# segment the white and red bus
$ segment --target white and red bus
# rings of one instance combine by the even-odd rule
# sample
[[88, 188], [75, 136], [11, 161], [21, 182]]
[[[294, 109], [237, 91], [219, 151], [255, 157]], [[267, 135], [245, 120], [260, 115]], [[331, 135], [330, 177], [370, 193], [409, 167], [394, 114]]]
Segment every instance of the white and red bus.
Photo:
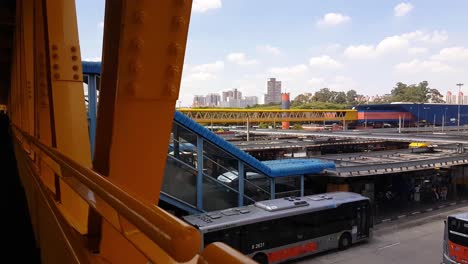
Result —
[[301, 197], [289, 197], [259, 202], [247, 206], [187, 216], [183, 219], [197, 228], [202, 234], [204, 247], [213, 242], [223, 242], [251, 257], [259, 263], [277, 263], [337, 248], [344, 249], [357, 242], [369, 239], [372, 233], [373, 221], [370, 203], [368, 198], [355, 193], [345, 192], [336, 192], [324, 194]]
[[445, 221], [444, 237], [443, 250], [443, 263], [449, 264], [456, 263], [468, 263], [468, 213], [449, 215]]

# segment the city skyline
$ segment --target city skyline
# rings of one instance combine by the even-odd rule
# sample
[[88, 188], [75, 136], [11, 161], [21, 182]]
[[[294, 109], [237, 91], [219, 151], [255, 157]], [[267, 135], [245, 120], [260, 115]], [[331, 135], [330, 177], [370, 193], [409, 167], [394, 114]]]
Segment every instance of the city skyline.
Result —
[[241, 92], [236, 88], [222, 91], [221, 94], [217, 93], [211, 93], [204, 95], [198, 94], [193, 96], [193, 100], [191, 106], [192, 107], [212, 107], [235, 108], [244, 108], [248, 106], [252, 106], [258, 104], [258, 96], [243, 96]]
[[[218, 91], [219, 87], [237, 87], [241, 92], [258, 96], [261, 101], [265, 92], [265, 80], [275, 77], [283, 81], [283, 92], [291, 92], [291, 100], [300, 93], [313, 92], [325, 87], [338, 91], [355, 90], [360, 94], [374, 95], [388, 93], [397, 82], [416, 83], [426, 80], [444, 95], [450, 90], [457, 91], [456, 83], [467, 83], [465, 75], [468, 70], [468, 37], [463, 26], [468, 23], [464, 10], [468, 10], [468, 1], [439, 2], [434, 0], [396, 1], [377, 2], [370, 0], [361, 0], [348, 4], [338, 1], [318, 1], [298, 0], [292, 5], [283, 1], [211, 0], [195, 0], [192, 15], [179, 100], [184, 107], [190, 105], [194, 94], [206, 94]], [[104, 1], [77, 1], [78, 21], [83, 59], [99, 60], [101, 55], [104, 8]], [[89, 11], [90, 3], [94, 8]], [[269, 11], [265, 12], [266, 5]]]

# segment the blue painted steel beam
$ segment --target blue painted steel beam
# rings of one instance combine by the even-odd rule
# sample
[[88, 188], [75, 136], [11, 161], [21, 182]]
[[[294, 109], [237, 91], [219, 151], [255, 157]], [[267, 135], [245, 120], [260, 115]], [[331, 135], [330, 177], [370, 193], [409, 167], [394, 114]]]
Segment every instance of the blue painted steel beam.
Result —
[[90, 134], [90, 138], [91, 152], [92, 158], [94, 155], [94, 150], [95, 140], [97, 117], [97, 75], [95, 74], [89, 74], [88, 77], [88, 117], [90, 121], [89, 123], [90, 129], [89, 128]]
[[301, 175], [300, 178], [300, 196], [303, 197], [304, 195], [304, 175]]
[[270, 199], [275, 199], [276, 195], [275, 186], [276, 188], [275, 184], [276, 180], [275, 182], [275, 178], [270, 178]]
[[244, 204], [244, 179], [245, 175], [244, 171], [244, 164], [240, 161], [238, 161], [238, 206], [243, 206]]
[[197, 178], [196, 185], [197, 183], [196, 189], [197, 187], [196, 193], [197, 191], [197, 209], [199, 210], [203, 210], [203, 158], [203, 139], [201, 136], [197, 136], [197, 170], [198, 168]]

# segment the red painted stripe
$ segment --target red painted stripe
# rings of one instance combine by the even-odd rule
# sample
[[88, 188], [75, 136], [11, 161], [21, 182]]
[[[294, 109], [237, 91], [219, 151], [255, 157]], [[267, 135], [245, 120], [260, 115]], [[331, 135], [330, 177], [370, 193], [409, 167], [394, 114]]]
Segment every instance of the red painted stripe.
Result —
[[450, 256], [456, 256], [457, 263], [458, 262], [463, 261], [468, 261], [468, 247], [462, 246], [458, 244], [448, 241], [449, 247], [449, 252]]
[[269, 262], [275, 262], [285, 260], [294, 257], [298, 256], [318, 250], [317, 249], [317, 242], [311, 242], [305, 244], [288, 248], [269, 253], [267, 254]]

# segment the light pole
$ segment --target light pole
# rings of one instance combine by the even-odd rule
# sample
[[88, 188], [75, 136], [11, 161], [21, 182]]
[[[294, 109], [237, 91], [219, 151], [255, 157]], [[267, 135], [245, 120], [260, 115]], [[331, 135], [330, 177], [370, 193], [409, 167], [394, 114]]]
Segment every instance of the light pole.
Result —
[[461, 97], [460, 99], [461, 87], [465, 84], [459, 83], [457, 84], [455, 84], [459, 87], [458, 96], [458, 110], [457, 127], [458, 132], [460, 129], [460, 111]]

